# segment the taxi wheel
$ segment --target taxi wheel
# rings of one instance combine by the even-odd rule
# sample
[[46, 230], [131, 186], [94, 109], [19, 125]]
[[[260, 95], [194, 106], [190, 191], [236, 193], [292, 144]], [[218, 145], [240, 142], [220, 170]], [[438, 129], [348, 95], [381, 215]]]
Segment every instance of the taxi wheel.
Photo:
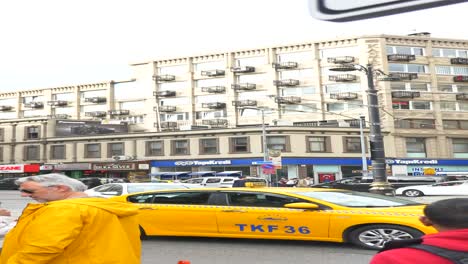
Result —
[[408, 189], [410, 190], [407, 190], [402, 193], [404, 196], [411, 197], [419, 197], [424, 195], [421, 191], [413, 189]]
[[148, 237], [144, 230], [141, 226], [139, 226], [140, 232], [140, 239], [143, 240], [147, 240], [148, 238]]
[[369, 225], [360, 227], [350, 232], [348, 237], [350, 242], [355, 245], [364, 248], [378, 250], [382, 248], [386, 242], [393, 240], [400, 240], [418, 238], [425, 234], [415, 229], [403, 226], [395, 225], [383, 225]]

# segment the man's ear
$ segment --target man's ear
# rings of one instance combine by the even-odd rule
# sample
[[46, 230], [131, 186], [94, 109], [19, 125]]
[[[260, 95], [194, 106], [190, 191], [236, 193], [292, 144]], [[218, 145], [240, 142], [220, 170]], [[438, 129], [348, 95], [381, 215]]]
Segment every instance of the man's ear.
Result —
[[433, 224], [431, 220], [425, 216], [421, 216], [420, 215], [419, 220], [423, 225], [428, 226], [433, 226]]

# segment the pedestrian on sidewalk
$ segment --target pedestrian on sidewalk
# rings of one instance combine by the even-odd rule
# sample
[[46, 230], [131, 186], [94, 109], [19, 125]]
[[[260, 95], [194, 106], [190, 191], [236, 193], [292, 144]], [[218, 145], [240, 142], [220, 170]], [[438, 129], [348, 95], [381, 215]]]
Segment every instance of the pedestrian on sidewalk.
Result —
[[5, 237], [1, 257], [1, 263], [16, 264], [37, 264], [88, 263], [101, 264], [105, 263], [126, 264], [140, 264], [141, 246], [139, 228], [136, 217], [139, 210], [131, 205], [103, 198], [89, 197], [82, 191], [86, 190], [86, 185], [79, 181], [57, 173], [48, 174], [19, 178], [16, 182], [20, 187], [21, 196], [32, 198], [40, 203], [36, 204], [28, 204], [19, 219], [16, 225]]
[[[434, 248], [439, 252], [453, 256], [453, 253], [457, 253], [464, 252], [466, 260], [468, 261], [468, 198], [454, 198], [452, 199], [440, 200], [426, 206], [424, 210], [424, 216], [421, 216], [419, 220], [426, 226], [432, 226], [439, 231], [438, 233], [426, 235], [421, 238], [408, 240], [394, 240], [386, 243], [383, 250], [373, 257], [370, 264], [412, 264], [422, 262], [425, 264], [449, 264], [456, 263], [448, 258], [435, 254]], [[458, 254], [463, 257], [463, 253]], [[468, 262], [460, 262], [461, 263], [468, 263]]]

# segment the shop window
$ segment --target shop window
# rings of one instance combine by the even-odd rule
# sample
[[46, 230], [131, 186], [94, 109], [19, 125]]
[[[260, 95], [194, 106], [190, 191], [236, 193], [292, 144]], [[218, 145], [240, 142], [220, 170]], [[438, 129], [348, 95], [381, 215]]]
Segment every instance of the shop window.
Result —
[[101, 158], [101, 145], [99, 144], [85, 144], [85, 158]]
[[246, 153], [250, 151], [249, 144], [249, 137], [233, 137], [231, 138], [230, 139], [230, 153]]
[[218, 139], [214, 138], [209, 138], [211, 139], [201, 139], [199, 140], [200, 146], [200, 154], [217, 154], [219, 153], [218, 148]]
[[425, 138], [407, 138], [406, 141], [406, 145], [407, 157], [416, 158], [424, 158], [426, 157], [426, 153]]
[[331, 152], [331, 142], [330, 137], [326, 136], [320, 136], [318, 137], [314, 136], [312, 137], [307, 137], [306, 141], [307, 149], [308, 152]]
[[154, 141], [146, 142], [146, 156], [160, 156], [164, 155], [164, 144], [162, 140], [160, 141]]
[[24, 149], [24, 159], [27, 160], [39, 160], [40, 158], [40, 146], [36, 146], [34, 145], [32, 146], [25, 146]]
[[108, 158], [112, 158], [110, 157], [115, 156], [123, 155], [125, 154], [124, 145], [125, 144], [121, 142], [119, 143], [108, 143], [107, 148], [108, 146], [107, 154]]
[[453, 157], [456, 158], [468, 158], [468, 139], [462, 138], [464, 139], [452, 139], [453, 151]]
[[66, 159], [66, 146], [64, 145], [55, 145], [51, 146], [51, 155], [50, 153], [51, 159], [56, 159], [54, 160], [61, 159]]
[[283, 152], [289, 152], [290, 150], [289, 136], [267, 136], [267, 149], [278, 150], [282, 151]]
[[344, 144], [344, 152], [361, 153], [361, 141], [360, 137], [345, 137], [343, 138]]
[[25, 139], [29, 140], [30, 139], [39, 139], [40, 135], [40, 127], [38, 126], [30, 126], [25, 128]]
[[189, 140], [172, 140], [171, 143], [171, 154], [174, 155], [188, 155], [190, 154], [189, 149]]

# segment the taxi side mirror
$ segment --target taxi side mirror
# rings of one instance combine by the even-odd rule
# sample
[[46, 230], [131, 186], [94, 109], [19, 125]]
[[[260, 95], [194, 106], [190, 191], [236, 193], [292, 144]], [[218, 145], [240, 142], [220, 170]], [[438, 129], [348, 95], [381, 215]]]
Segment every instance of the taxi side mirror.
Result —
[[319, 209], [319, 206], [317, 204], [302, 202], [299, 202], [295, 203], [289, 203], [284, 205], [284, 207], [288, 208], [297, 209], [301, 209], [314, 210]]

